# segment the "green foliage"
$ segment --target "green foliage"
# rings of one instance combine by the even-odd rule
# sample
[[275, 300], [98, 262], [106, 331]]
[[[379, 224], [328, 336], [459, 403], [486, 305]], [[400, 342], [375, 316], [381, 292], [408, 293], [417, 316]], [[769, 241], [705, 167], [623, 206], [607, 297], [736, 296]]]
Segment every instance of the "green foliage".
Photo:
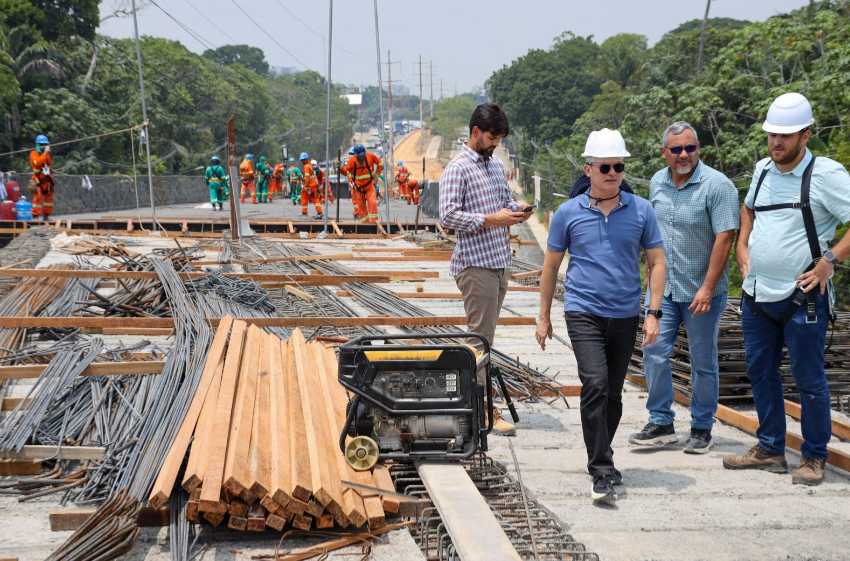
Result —
[[[380, 128], [380, 111], [378, 90], [377, 86], [370, 86], [362, 90], [363, 102], [360, 112], [361, 129], [365, 130], [369, 127]], [[400, 95], [394, 91], [392, 103], [393, 107], [393, 120], [419, 120], [419, 97], [412, 95]], [[387, 105], [388, 101], [388, 92], [385, 88], [382, 93], [384, 105], [384, 119], [388, 121]], [[423, 106], [423, 112], [429, 111], [429, 105]]]
[[520, 128], [528, 135], [541, 141], [553, 140], [570, 134], [573, 122], [585, 111], [603, 81], [597, 74], [602, 58], [600, 47], [589, 37], [580, 37], [568, 32], [556, 38], [550, 51], [532, 50], [519, 59], [495, 72], [487, 81], [485, 86], [491, 98], [505, 110], [512, 124]]
[[644, 35], [623, 33], [608, 38], [600, 45], [602, 58], [603, 79], [612, 80], [623, 86], [628, 86], [632, 77], [642, 64], [647, 50], [647, 39]]
[[436, 103], [435, 108], [435, 118], [429, 121], [429, 125], [434, 133], [441, 136], [449, 142], [461, 135], [468, 134], [468, 126], [471, 115], [477, 104], [475, 98], [470, 94], [466, 94], [447, 98]]
[[54, 41], [72, 36], [78, 36], [88, 40], [94, 40], [95, 32], [99, 22], [98, 0], [31, 0], [32, 4], [44, 14], [41, 29], [43, 36], [50, 41]]
[[269, 73], [269, 65], [265, 58], [264, 52], [259, 48], [242, 44], [244, 45], [225, 45], [214, 50], [206, 50], [203, 54], [204, 57], [221, 64], [240, 64], [245, 67], [252, 70], [258, 74], [264, 76]]

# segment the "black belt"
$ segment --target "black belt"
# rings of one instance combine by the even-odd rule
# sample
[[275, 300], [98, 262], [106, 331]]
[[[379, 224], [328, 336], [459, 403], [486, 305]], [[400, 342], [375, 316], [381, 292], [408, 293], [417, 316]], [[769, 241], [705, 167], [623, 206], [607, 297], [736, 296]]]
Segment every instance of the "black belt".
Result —
[[789, 299], [793, 305], [783, 314], [776, 316], [770, 313], [761, 306], [752, 296], [745, 292], [742, 293], [742, 299], [747, 300], [755, 312], [769, 319], [779, 327], [784, 327], [792, 318], [800, 307], [805, 305], [806, 309], [806, 324], [815, 324], [818, 322], [817, 311], [817, 302], [815, 289], [807, 293], [797, 286]]

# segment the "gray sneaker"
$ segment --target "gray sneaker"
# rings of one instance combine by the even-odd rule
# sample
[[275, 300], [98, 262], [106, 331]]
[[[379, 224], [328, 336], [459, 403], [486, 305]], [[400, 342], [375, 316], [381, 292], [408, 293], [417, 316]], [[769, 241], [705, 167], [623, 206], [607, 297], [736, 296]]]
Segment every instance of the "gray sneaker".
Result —
[[690, 454], [704, 454], [709, 452], [712, 445], [711, 431], [703, 429], [692, 429], [690, 436], [687, 441], [684, 450], [685, 453]]
[[671, 444], [677, 443], [678, 439], [675, 432], [673, 424], [665, 425], [657, 425], [651, 422], [646, 424], [640, 432], [630, 435], [629, 442], [637, 446], [658, 448]]

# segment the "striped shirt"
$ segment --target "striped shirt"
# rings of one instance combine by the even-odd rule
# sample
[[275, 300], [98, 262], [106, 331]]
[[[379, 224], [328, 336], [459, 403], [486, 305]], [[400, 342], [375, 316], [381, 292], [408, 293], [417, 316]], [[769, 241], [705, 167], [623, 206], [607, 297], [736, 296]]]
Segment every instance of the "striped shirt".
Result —
[[496, 269], [508, 268], [511, 264], [511, 251], [509, 241], [509, 228], [504, 226], [494, 227], [484, 227], [485, 215], [507, 208], [515, 211], [520, 209], [511, 194], [506, 178], [504, 164], [497, 156], [487, 160], [464, 144], [461, 151], [445, 168], [439, 184], [439, 205], [440, 221], [443, 226], [457, 230], [457, 241], [450, 264], [450, 273], [455, 277], [468, 267]]

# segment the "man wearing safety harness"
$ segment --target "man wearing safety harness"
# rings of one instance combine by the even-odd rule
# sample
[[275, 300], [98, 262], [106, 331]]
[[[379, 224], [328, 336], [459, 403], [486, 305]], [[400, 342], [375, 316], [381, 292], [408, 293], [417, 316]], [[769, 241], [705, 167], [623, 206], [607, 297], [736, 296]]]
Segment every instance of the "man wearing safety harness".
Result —
[[743, 276], [742, 321], [748, 373], [759, 418], [758, 443], [744, 454], [724, 457], [723, 464], [727, 469], [759, 469], [776, 473], [786, 473], [784, 397], [779, 369], [783, 346], [787, 346], [802, 408], [802, 462], [792, 473], [792, 483], [817, 486], [823, 479], [831, 428], [830, 399], [824, 367], [825, 338], [831, 314], [831, 280], [835, 264], [850, 256], [850, 232], [829, 250], [827, 244], [834, 238], [837, 225], [850, 221], [850, 176], [841, 164], [825, 157], [814, 157], [806, 146], [811, 136], [812, 110], [808, 100], [799, 93], [785, 93], [771, 103], [763, 129], [767, 132], [770, 157], [758, 162], [741, 213], [741, 226], [737, 249], [738, 264]]

